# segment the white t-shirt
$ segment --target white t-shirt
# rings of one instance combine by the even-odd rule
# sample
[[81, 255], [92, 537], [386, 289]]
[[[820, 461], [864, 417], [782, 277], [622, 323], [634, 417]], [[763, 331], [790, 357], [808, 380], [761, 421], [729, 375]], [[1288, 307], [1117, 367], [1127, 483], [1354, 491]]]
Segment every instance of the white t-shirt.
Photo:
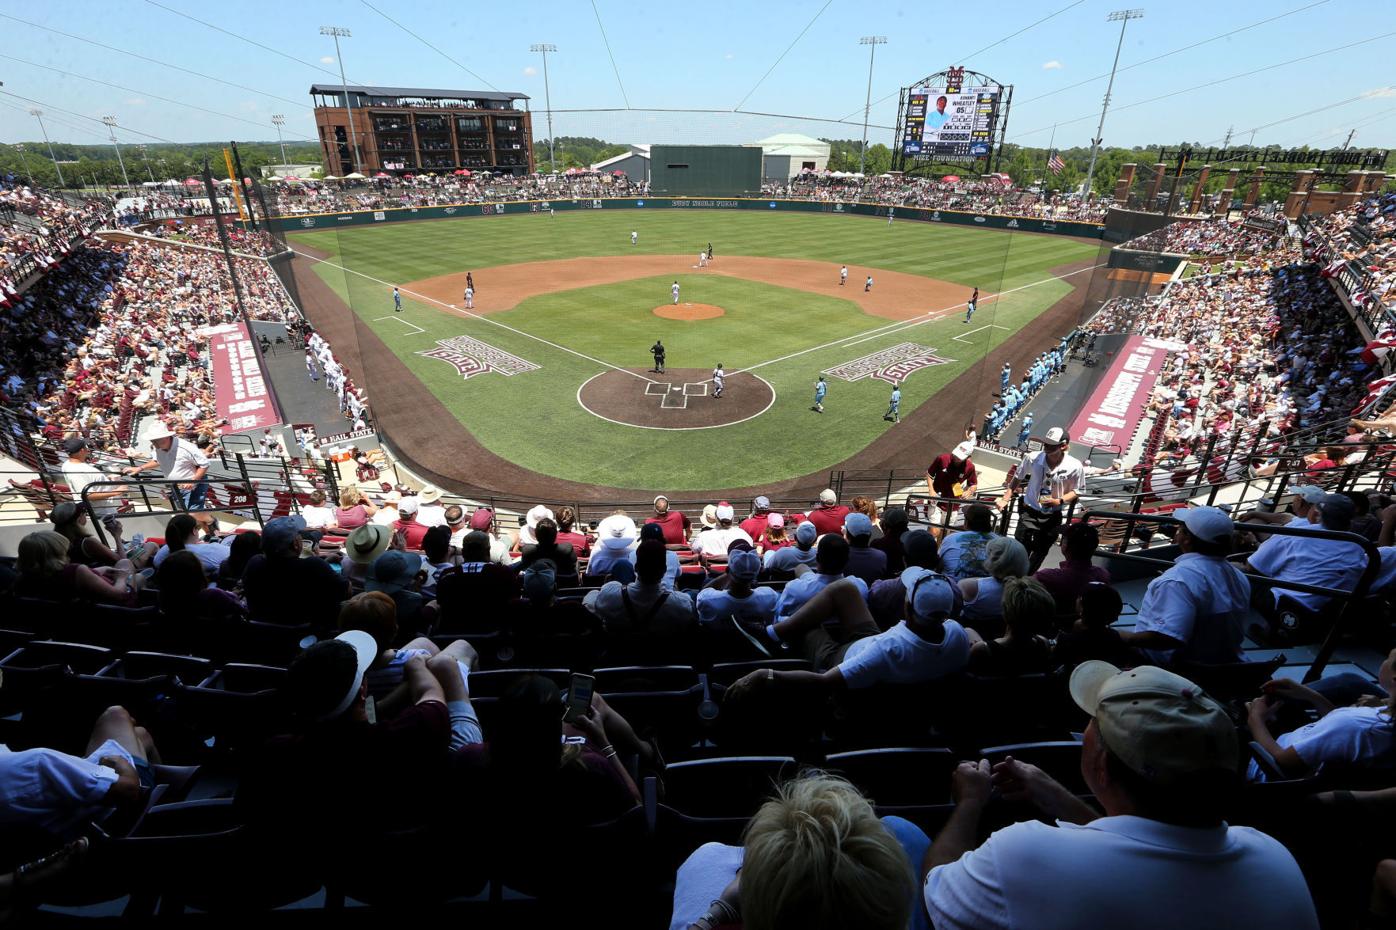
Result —
[[1193, 661], [1220, 663], [1240, 661], [1245, 622], [1249, 614], [1250, 584], [1238, 568], [1221, 558], [1205, 556], [1198, 553], [1184, 553], [1177, 557], [1173, 566], [1149, 583], [1140, 607], [1134, 632], [1159, 632], [1186, 644], [1182, 649], [1143, 651], [1156, 664], [1167, 665], [1179, 654]]
[[198, 469], [207, 467], [208, 460], [193, 443], [175, 437], [168, 449], [163, 451], [156, 449], [154, 455], [160, 470], [167, 479], [184, 480], [191, 479]]
[[1283, 748], [1292, 748], [1311, 769], [1325, 762], [1342, 762], [1355, 763], [1391, 761], [1389, 757], [1395, 741], [1392, 718], [1384, 708], [1370, 707], [1341, 707], [1333, 710], [1315, 722], [1279, 736], [1275, 741]]
[[1060, 512], [1061, 507], [1043, 507], [1038, 504], [1043, 495], [1059, 499], [1067, 493], [1081, 490], [1084, 477], [1084, 468], [1079, 460], [1067, 453], [1055, 467], [1048, 466], [1046, 450], [1042, 450], [1024, 458], [1022, 468], [1029, 475], [1024, 494], [1024, 501], [1030, 508], [1046, 513]]
[[774, 620], [776, 604], [779, 596], [778, 592], [768, 587], [754, 588], [746, 598], [735, 598], [729, 591], [710, 588], [700, 590], [696, 599], [700, 624], [715, 624], [733, 616], [745, 620], [758, 621], [763, 624], [769, 624]]
[[[68, 461], [62, 467], [61, 472], [63, 479], [75, 501], [82, 501], [82, 492], [90, 483], [111, 480], [101, 471], [89, 463]], [[90, 503], [94, 516], [99, 519], [107, 515], [117, 513], [118, 505], [116, 497], [115, 498], [92, 499]], [[94, 493], [111, 491], [111, 487], [97, 489]]]
[[918, 636], [902, 621], [881, 634], [856, 640], [849, 645], [838, 667], [849, 689], [864, 688], [883, 683], [898, 684], [913, 684], [935, 680], [964, 669], [969, 662], [970, 644], [966, 630], [956, 621], [948, 620], [944, 624], [944, 635], [940, 643], [932, 643]]
[[305, 520], [307, 529], [320, 529], [334, 524], [335, 520], [334, 510], [327, 506], [306, 505], [301, 508], [300, 514]]
[[[1274, 578], [1312, 585], [1352, 590], [1366, 568], [1367, 558], [1362, 548], [1355, 543], [1306, 536], [1271, 535], [1246, 560], [1257, 572]], [[1273, 587], [1272, 595], [1277, 603], [1283, 593], [1312, 610], [1320, 609], [1329, 599], [1322, 595]]]
[[949, 864], [936, 867], [927, 875], [922, 894], [932, 923], [939, 930], [992, 930], [996, 928], [1065, 930], [1100, 927], [1160, 930], [1243, 926], [1317, 930], [1318, 922], [1305, 880], [1291, 854], [1275, 839], [1248, 827], [1189, 828], [1170, 825], [1134, 816], [1103, 817], [1084, 826], [1060, 823], [1056, 827], [1033, 819], [996, 831], [983, 845]]
[[720, 527], [704, 530], [697, 536], [692, 545], [692, 549], [695, 553], [699, 553], [712, 557], [726, 558], [728, 548], [733, 541], [742, 540], [752, 544], [751, 537], [737, 525], [725, 528]]

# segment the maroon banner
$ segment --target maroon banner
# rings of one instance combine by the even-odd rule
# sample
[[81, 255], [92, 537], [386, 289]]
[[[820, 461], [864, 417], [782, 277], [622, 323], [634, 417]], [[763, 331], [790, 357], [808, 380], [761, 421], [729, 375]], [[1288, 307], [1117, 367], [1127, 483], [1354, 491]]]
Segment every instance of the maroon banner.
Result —
[[202, 329], [200, 333], [208, 340], [214, 385], [214, 401], [222, 423], [221, 430], [225, 434], [269, 427], [279, 423], [281, 418], [265, 380], [260, 364], [259, 350], [244, 323], [232, 323]]
[[1180, 348], [1175, 344], [1134, 335], [1127, 338], [1107, 373], [1073, 423], [1070, 432], [1074, 442], [1089, 446], [1105, 446], [1116, 445], [1126, 449], [1144, 414], [1155, 384], [1169, 352]]

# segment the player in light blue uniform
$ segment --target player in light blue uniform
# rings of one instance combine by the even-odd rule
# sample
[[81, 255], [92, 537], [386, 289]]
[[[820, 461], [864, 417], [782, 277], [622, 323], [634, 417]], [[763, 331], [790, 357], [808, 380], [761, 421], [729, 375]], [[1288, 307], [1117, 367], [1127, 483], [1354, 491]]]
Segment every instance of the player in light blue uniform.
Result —
[[393, 287], [393, 299], [396, 312], [402, 312], [402, 300], [398, 287]]
[[1021, 424], [1016, 446], [1019, 449], [1026, 448], [1030, 437], [1034, 418], [1033, 414], [1030, 410], [1025, 415]]
[[890, 398], [888, 411], [882, 419], [891, 421], [898, 424], [900, 420], [899, 412], [901, 397], [900, 385], [894, 384]]
[[827, 392], [827, 384], [823, 375], [820, 375], [815, 386], [815, 396], [814, 403], [811, 409], [817, 412], [823, 413], [823, 402]]

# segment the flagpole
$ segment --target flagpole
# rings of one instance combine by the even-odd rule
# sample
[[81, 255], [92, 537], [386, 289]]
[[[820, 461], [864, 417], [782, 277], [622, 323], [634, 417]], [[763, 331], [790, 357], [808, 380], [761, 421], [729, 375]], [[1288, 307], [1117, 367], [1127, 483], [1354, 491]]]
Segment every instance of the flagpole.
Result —
[[1047, 184], [1047, 175], [1050, 174], [1050, 161], [1054, 148], [1055, 131], [1058, 124], [1054, 124], [1052, 128], [1051, 138], [1049, 142], [1048, 152], [1046, 157], [1047, 161], [1045, 165], [1043, 182], [1044, 189]]

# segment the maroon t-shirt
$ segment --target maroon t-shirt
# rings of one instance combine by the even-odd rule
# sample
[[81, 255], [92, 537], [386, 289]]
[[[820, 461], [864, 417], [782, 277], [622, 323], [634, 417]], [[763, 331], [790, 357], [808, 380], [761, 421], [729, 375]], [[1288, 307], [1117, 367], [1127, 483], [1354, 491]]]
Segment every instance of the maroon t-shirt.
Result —
[[585, 534], [570, 531], [566, 532], [559, 531], [556, 540], [558, 544], [568, 543], [572, 545], [575, 554], [579, 557], [586, 557], [589, 553], [589, 541]]
[[422, 549], [422, 543], [430, 527], [415, 520], [409, 521], [398, 520], [394, 522], [393, 527], [394, 532], [403, 531], [405, 535], [405, 543], [408, 549], [418, 550]]
[[808, 519], [816, 528], [820, 535], [841, 532], [844, 524], [844, 520], [850, 510], [846, 505], [837, 504], [830, 507], [821, 507], [810, 512]]
[[972, 460], [957, 461], [951, 453], [944, 453], [933, 460], [926, 472], [932, 481], [932, 487], [938, 497], [954, 497], [953, 487], [956, 483], [966, 487], [977, 484], [977, 474]]
[[752, 540], [757, 540], [764, 534], [769, 527], [768, 513], [761, 513], [752, 515], [739, 523], [740, 528], [747, 533]]
[[687, 541], [687, 532], [691, 521], [682, 512], [670, 509], [662, 515], [652, 515], [644, 522], [659, 524], [663, 530], [665, 543], [669, 545], [681, 545]]
[[1058, 614], [1075, 614], [1075, 602], [1087, 585], [1093, 582], [1109, 584], [1111, 580], [1110, 572], [1103, 567], [1082, 563], [1063, 562], [1058, 568], [1039, 570], [1033, 577], [1041, 583], [1052, 595], [1056, 604]]

